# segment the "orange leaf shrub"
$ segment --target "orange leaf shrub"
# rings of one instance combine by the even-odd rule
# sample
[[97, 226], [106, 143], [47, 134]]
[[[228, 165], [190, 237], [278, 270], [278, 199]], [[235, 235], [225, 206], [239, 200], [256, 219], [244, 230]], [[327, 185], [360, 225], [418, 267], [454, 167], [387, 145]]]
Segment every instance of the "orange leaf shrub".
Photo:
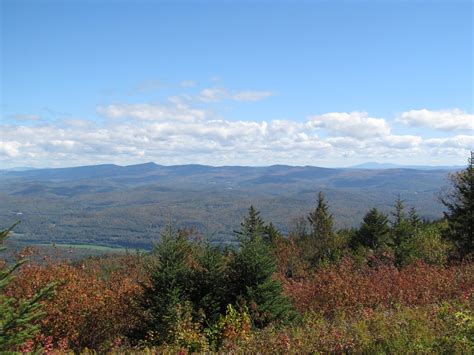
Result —
[[41, 335], [34, 341], [41, 343], [47, 342], [50, 348], [52, 343], [57, 348], [69, 348], [77, 350], [87, 348], [104, 350], [119, 344], [124, 336], [134, 329], [141, 317], [140, 309], [137, 303], [138, 298], [141, 293], [139, 262], [132, 256], [106, 258], [88, 261], [75, 265], [65, 262], [55, 262], [49, 261], [46, 265], [32, 264], [26, 265], [21, 269], [9, 290], [9, 294], [18, 298], [28, 298], [45, 285], [54, 280], [59, 282], [55, 297], [45, 302], [44, 309], [46, 315], [41, 321]]
[[323, 313], [328, 315], [340, 312], [350, 313], [369, 308], [388, 307], [398, 304], [407, 305], [424, 305], [462, 297], [467, 298], [474, 290], [474, 263], [447, 267], [435, 266], [417, 262], [400, 270], [393, 266], [387, 265], [381, 265], [375, 268], [365, 267], [358, 267], [351, 259], [345, 259], [338, 265], [331, 265], [317, 270], [310, 275], [298, 280], [287, 279], [283, 280], [285, 292], [293, 301], [296, 308], [302, 312], [310, 310]]

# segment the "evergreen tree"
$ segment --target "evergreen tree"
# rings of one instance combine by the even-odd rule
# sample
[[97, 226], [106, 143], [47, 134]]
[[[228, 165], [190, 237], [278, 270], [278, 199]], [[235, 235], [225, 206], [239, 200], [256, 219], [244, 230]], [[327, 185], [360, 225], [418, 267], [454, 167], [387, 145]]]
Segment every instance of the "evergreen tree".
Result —
[[306, 253], [310, 262], [314, 265], [324, 260], [330, 261], [334, 259], [337, 253], [337, 243], [333, 229], [333, 218], [327, 209], [329, 209], [322, 192], [319, 192], [318, 196], [317, 205], [314, 211], [309, 214], [308, 218], [309, 224], [310, 222], [311, 233], [308, 237], [304, 247], [307, 248]]
[[280, 231], [270, 222], [269, 224], [264, 227], [264, 232], [263, 237], [264, 241], [270, 245], [274, 245], [275, 241], [276, 242], [283, 237]]
[[448, 210], [444, 214], [448, 222], [448, 237], [453, 241], [457, 248], [461, 259], [474, 252], [474, 240], [473, 236], [474, 222], [474, 155], [471, 150], [471, 155], [466, 169], [455, 174], [451, 175], [450, 179], [452, 184], [452, 191], [441, 200]]
[[143, 303], [147, 316], [147, 329], [148, 335], [153, 333], [152, 341], [156, 343], [171, 342], [175, 339], [169, 339], [170, 334], [178, 321], [180, 316], [179, 312], [179, 307], [183, 306], [189, 299], [189, 293], [192, 287], [191, 280], [191, 271], [190, 264], [192, 260], [192, 246], [188, 239], [187, 234], [182, 231], [178, 231], [168, 226], [161, 236], [161, 242], [154, 247], [148, 271], [150, 276], [150, 283], [144, 285]]
[[401, 198], [399, 194], [398, 197], [396, 201], [395, 200], [394, 211], [391, 213], [394, 218], [392, 225], [395, 228], [401, 224], [402, 222], [406, 220], [405, 215], [404, 208], [405, 210], [404, 202]]
[[[0, 353], [16, 350], [16, 347], [33, 338], [39, 332], [39, 325], [35, 322], [40, 319], [44, 314], [41, 309], [42, 306], [40, 302], [53, 294], [56, 283], [51, 283], [33, 296], [32, 298], [18, 302], [13, 298], [8, 297], [2, 293], [4, 289], [13, 279], [13, 271], [19, 267], [26, 260], [22, 260], [11, 267], [4, 265], [0, 269]], [[16, 224], [8, 229], [0, 231], [0, 251], [6, 250], [3, 244], [9, 234]]]
[[190, 300], [199, 314], [202, 312], [205, 316], [205, 322], [209, 327], [219, 319], [220, 315], [225, 314], [227, 304], [226, 300], [227, 288], [227, 273], [225, 261], [221, 252], [217, 249], [207, 244], [198, 254], [196, 258], [198, 265], [193, 271], [192, 276], [192, 290], [190, 294]]
[[376, 208], [372, 208], [365, 216], [359, 229], [354, 236], [351, 243], [354, 248], [360, 245], [375, 250], [382, 246], [391, 246], [390, 233], [390, 229], [388, 223], [388, 219], [386, 215], [379, 212]]
[[261, 238], [265, 231], [265, 225], [263, 220], [260, 216], [260, 212], [258, 211], [251, 205], [248, 211], [248, 215], [245, 217], [243, 222], [241, 222], [241, 231], [235, 231], [238, 237], [249, 238], [254, 238], [259, 235]]
[[328, 206], [325, 200], [323, 193], [320, 191], [318, 195], [317, 206], [315, 210], [309, 214], [308, 219], [312, 230], [311, 234], [313, 238], [326, 239], [332, 236], [333, 232], [333, 220], [332, 215], [329, 214], [328, 210]]
[[246, 239], [241, 243], [241, 247], [231, 266], [231, 280], [233, 288], [233, 295], [237, 304], [240, 303], [248, 307], [253, 322], [256, 327], [263, 327], [274, 321], [285, 321], [292, 317], [293, 313], [292, 307], [290, 302], [282, 293], [282, 287], [279, 281], [273, 278], [273, 275], [276, 271], [276, 264], [271, 254], [269, 247], [260, 236], [250, 239]]
[[409, 213], [408, 220], [411, 226], [416, 229], [417, 228], [419, 227], [421, 223], [421, 219], [420, 219], [416, 210], [414, 206], [412, 206], [409, 211]]
[[410, 239], [414, 232], [414, 229], [406, 217], [405, 211], [405, 207], [404, 202], [399, 195], [394, 205], [394, 209], [391, 213], [393, 219], [391, 223], [392, 227], [391, 232], [392, 239], [396, 249], [395, 252], [396, 256], [400, 261], [401, 255], [401, 250], [400, 246], [408, 240]]
[[256, 327], [263, 327], [273, 321], [284, 321], [294, 316], [294, 312], [290, 301], [282, 295], [282, 287], [279, 281], [273, 278], [273, 275], [276, 271], [276, 263], [271, 253], [269, 245], [264, 242], [262, 235], [263, 231], [263, 221], [258, 218], [258, 213], [252, 206], [249, 210], [249, 215], [242, 224], [242, 228], [238, 235], [240, 243], [240, 248], [230, 266], [230, 295], [235, 303], [244, 305], [248, 307], [253, 322]]

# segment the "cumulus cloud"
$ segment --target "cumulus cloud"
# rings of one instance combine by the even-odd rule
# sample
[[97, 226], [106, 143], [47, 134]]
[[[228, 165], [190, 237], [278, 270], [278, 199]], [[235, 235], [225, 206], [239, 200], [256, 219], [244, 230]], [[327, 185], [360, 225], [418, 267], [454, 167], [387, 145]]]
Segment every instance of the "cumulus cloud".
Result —
[[19, 147], [22, 145], [18, 142], [14, 141], [6, 141], [4, 142], [0, 141], [0, 157], [3, 156], [9, 158], [13, 158], [17, 156], [19, 156]]
[[474, 150], [474, 136], [462, 135], [457, 135], [457, 136], [445, 138], [433, 138], [425, 140], [425, 144], [432, 147], [439, 147], [458, 148], [465, 149]]
[[417, 147], [423, 143], [423, 139], [419, 136], [407, 135], [388, 135], [384, 137], [383, 136], [382, 141], [383, 145], [393, 148], [403, 149], [407, 149]]
[[351, 157], [355, 159], [391, 159], [413, 157], [445, 156], [465, 159], [473, 145], [473, 137], [468, 135], [428, 138], [415, 135], [394, 134], [386, 118], [375, 118], [364, 112], [335, 112], [311, 116], [301, 122], [286, 120], [230, 120], [216, 116], [201, 108], [196, 108], [176, 98], [161, 104], [142, 103], [138, 104], [114, 104], [98, 107], [97, 112], [109, 119], [101, 121], [75, 119], [40, 123], [34, 126], [26, 125], [1, 125], [2, 138], [0, 145], [0, 161], [12, 166], [25, 165], [76, 165], [109, 162], [124, 164], [146, 161], [154, 161], [164, 164], [200, 163], [214, 165], [236, 164], [251, 165], [267, 165], [277, 163], [305, 165], [322, 165], [324, 161], [339, 161], [343, 157]]
[[385, 136], [390, 134], [390, 127], [384, 118], [372, 118], [365, 112], [354, 111], [349, 113], [343, 112], [334, 112], [310, 117], [308, 122], [311, 127], [318, 128], [322, 128], [327, 130], [331, 136], [348, 136], [362, 139], [377, 136]]
[[89, 120], [81, 119], [64, 119], [63, 122], [66, 126], [76, 127], [80, 127], [84, 128], [93, 126], [93, 122]]
[[472, 132], [474, 129], [474, 115], [458, 109], [436, 111], [432, 111], [425, 109], [419, 110], [412, 110], [402, 113], [397, 119], [397, 121], [410, 126], [429, 127], [438, 130], [449, 131], [453, 131], [457, 130], [464, 131], [470, 130]]
[[180, 102], [174, 102], [168, 105], [136, 104], [126, 105], [128, 104], [114, 104], [106, 106], [101, 106], [97, 108], [98, 113], [108, 118], [132, 118], [140, 120], [160, 121], [173, 120], [188, 122], [192, 122], [203, 119], [206, 115], [205, 111], [203, 110], [192, 108], [185, 104]]

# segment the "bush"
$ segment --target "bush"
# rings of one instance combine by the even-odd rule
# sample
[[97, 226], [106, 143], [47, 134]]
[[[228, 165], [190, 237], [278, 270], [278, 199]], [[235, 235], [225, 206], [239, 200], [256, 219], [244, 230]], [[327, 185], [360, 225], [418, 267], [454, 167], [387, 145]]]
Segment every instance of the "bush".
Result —
[[283, 328], [268, 327], [244, 339], [237, 339], [234, 344], [234, 352], [241, 353], [285, 354], [290, 353], [332, 353], [337, 354], [348, 353], [381, 354], [389, 353], [396, 354], [435, 353], [468, 354], [474, 350], [474, 340], [472, 330], [472, 315], [469, 304], [447, 304], [440, 307], [436, 305], [417, 307], [396, 306], [391, 311], [381, 310], [359, 313], [356, 317], [343, 314], [328, 319], [319, 313], [307, 313], [301, 324], [296, 326]]
[[453, 248], [452, 244], [442, 238], [442, 234], [438, 226], [430, 225], [416, 231], [413, 236], [402, 243], [400, 247], [400, 265], [407, 265], [419, 260], [423, 260], [425, 263], [435, 265], [445, 265]]
[[54, 280], [58, 282], [55, 297], [44, 302], [45, 317], [38, 322], [40, 333], [33, 342], [42, 346], [47, 343], [56, 348], [80, 350], [86, 348], [105, 350], [125, 340], [129, 333], [143, 317], [136, 301], [142, 291], [138, 283], [140, 262], [132, 256], [120, 257], [120, 268], [104, 274], [104, 264], [110, 263], [107, 259], [91, 261], [79, 264], [75, 266], [64, 262], [55, 262], [49, 261], [46, 265], [30, 264], [21, 269], [16, 279], [7, 292], [11, 295], [21, 299], [28, 298], [44, 286]]
[[458, 266], [444, 267], [428, 265], [422, 262], [417, 262], [399, 270], [395, 266], [383, 265], [375, 268], [371, 268], [367, 266], [359, 267], [351, 259], [346, 259], [338, 265], [332, 265], [318, 270], [304, 279], [297, 280], [285, 279], [284, 284], [285, 292], [292, 300], [296, 308], [302, 312], [310, 310], [328, 315], [332, 315], [341, 312], [351, 314], [364, 309], [382, 307], [389, 308], [396, 304], [409, 305], [424, 305], [457, 298], [474, 292], [474, 264], [467, 263]]

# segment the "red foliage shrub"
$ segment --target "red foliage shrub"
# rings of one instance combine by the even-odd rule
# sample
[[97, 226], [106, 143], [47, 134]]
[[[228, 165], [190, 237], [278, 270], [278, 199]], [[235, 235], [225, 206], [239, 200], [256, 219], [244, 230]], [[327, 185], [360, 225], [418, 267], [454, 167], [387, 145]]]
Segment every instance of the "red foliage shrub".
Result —
[[66, 262], [54, 262], [50, 261], [45, 265], [33, 264], [25, 265], [20, 271], [8, 291], [10, 295], [20, 298], [28, 298], [45, 285], [54, 280], [59, 282], [55, 296], [49, 300], [45, 301], [44, 310], [46, 314], [45, 318], [41, 320], [41, 335], [34, 341], [48, 347], [63, 348], [82, 349], [86, 347], [96, 349], [106, 349], [118, 341], [120, 337], [129, 332], [140, 320], [140, 312], [137, 302], [138, 297], [141, 293], [139, 262], [132, 256], [99, 259], [85, 262], [79, 265], [72, 265]]
[[306, 276], [307, 270], [310, 266], [308, 262], [304, 259], [302, 251], [295, 238], [291, 237], [287, 239], [285, 238], [278, 239], [273, 242], [272, 249], [272, 253], [277, 263], [277, 273], [295, 279]]
[[418, 262], [399, 270], [395, 266], [381, 265], [374, 268], [366, 267], [357, 267], [354, 262], [349, 259], [345, 259], [338, 265], [333, 265], [322, 268], [300, 280], [283, 279], [286, 294], [292, 299], [296, 308], [303, 312], [310, 310], [330, 314], [338, 312], [353, 312], [369, 308], [388, 307], [398, 304], [407, 305], [423, 305], [463, 297], [467, 297], [474, 292], [474, 263], [447, 267], [433, 266]]

